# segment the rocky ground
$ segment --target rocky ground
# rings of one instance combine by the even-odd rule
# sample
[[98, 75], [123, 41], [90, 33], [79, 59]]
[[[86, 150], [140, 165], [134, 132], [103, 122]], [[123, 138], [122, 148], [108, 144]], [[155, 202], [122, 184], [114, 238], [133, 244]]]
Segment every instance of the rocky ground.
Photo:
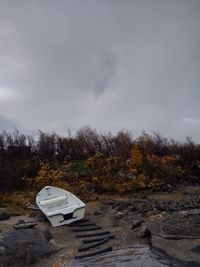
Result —
[[[106, 230], [109, 230], [117, 237], [109, 242], [112, 246], [114, 251], [109, 255], [119, 261], [123, 258], [127, 265], [121, 265], [114, 264], [108, 266], [129, 266], [127, 262], [133, 266], [200, 266], [200, 185], [182, 185], [173, 189], [169, 188], [164, 192], [147, 192], [133, 193], [125, 196], [111, 195], [105, 195], [101, 196], [98, 202], [93, 202], [87, 203], [86, 217], [101, 226]], [[67, 226], [53, 228], [38, 211], [27, 211], [27, 214], [22, 216], [16, 216], [12, 213], [10, 218], [6, 217], [8, 208], [2, 204], [0, 211], [4, 220], [0, 221], [0, 267], [15, 266], [48, 267], [75, 266], [98, 266], [94, 259], [85, 259], [82, 263], [77, 261], [71, 260], [77, 253], [77, 248], [81, 246], [81, 240], [75, 237], [75, 233]], [[27, 222], [36, 221], [37, 225], [27, 229], [14, 229], [13, 227], [20, 220]], [[98, 257], [99, 261], [99, 266], [106, 266], [105, 261], [106, 257]], [[157, 252], [162, 251], [158, 258], [153, 257], [151, 253]], [[138, 252], [136, 260], [136, 254], [130, 257], [131, 253], [131, 249]], [[136, 265], [130, 263], [132, 259]]]

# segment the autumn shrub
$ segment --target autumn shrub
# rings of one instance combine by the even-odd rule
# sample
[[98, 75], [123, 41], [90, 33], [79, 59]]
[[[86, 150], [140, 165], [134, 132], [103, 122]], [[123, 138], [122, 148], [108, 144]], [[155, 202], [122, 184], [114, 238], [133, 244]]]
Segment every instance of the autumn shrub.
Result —
[[67, 188], [70, 186], [70, 190], [82, 192], [87, 192], [94, 190], [98, 192], [109, 190], [111, 188], [115, 191], [124, 191], [141, 187], [156, 186], [160, 183], [174, 182], [179, 181], [199, 181], [200, 173], [200, 145], [193, 142], [191, 138], [187, 138], [184, 143], [180, 143], [174, 140], [168, 139], [158, 134], [148, 134], [144, 132], [138, 138], [134, 139], [130, 133], [126, 131], [121, 131], [114, 135], [110, 133], [106, 134], [100, 134], [94, 129], [85, 127], [77, 131], [73, 136], [69, 131], [65, 137], [39, 131], [36, 137], [22, 134], [17, 130], [11, 133], [4, 131], [0, 135], [0, 191], [7, 192], [14, 190], [22, 189], [31, 184], [34, 187], [38, 189], [45, 185], [50, 184]]
[[130, 173], [135, 174], [137, 174], [141, 172], [141, 168], [143, 161], [143, 156], [138, 147], [135, 143], [132, 147], [131, 152], [130, 161], [131, 159], [130, 169]]
[[116, 157], [107, 157], [101, 153], [99, 152], [98, 152], [93, 156], [91, 157], [86, 160], [85, 165], [89, 168], [90, 168], [95, 172], [101, 174], [110, 174], [117, 171], [119, 168], [119, 159]]
[[67, 190], [69, 187], [68, 183], [64, 180], [64, 174], [61, 170], [57, 169], [53, 169], [48, 163], [41, 163], [40, 165], [40, 169], [36, 177], [33, 178], [25, 177], [22, 179], [27, 183], [33, 185], [34, 188], [40, 189], [44, 187], [45, 186], [50, 185], [60, 187]]
[[161, 157], [157, 157], [159, 156], [153, 154], [148, 156], [147, 157], [143, 165], [143, 169], [146, 176], [152, 179], [158, 179], [163, 182], [161, 183], [172, 183], [176, 182], [177, 174], [177, 167], [178, 167], [177, 163], [176, 158], [168, 156]]
[[130, 173], [135, 174], [134, 184], [136, 188], [148, 188], [159, 187], [168, 182], [173, 180], [176, 174], [177, 169], [176, 168], [176, 158], [167, 156], [160, 157], [152, 153], [153, 152], [152, 147], [152, 143], [148, 136], [145, 137], [146, 146], [148, 143], [148, 149], [141, 152], [141, 147], [138, 146], [138, 144], [133, 144], [131, 152], [131, 158]]
[[144, 159], [149, 155], [155, 154], [155, 141], [153, 137], [153, 136], [150, 135], [144, 132], [143, 132], [141, 136], [136, 140], [136, 143]]

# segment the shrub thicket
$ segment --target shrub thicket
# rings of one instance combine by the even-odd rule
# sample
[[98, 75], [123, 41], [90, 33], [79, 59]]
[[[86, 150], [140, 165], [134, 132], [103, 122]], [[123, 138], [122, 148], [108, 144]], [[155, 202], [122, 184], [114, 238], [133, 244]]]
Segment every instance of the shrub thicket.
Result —
[[134, 139], [130, 133], [125, 131], [121, 131], [115, 135], [110, 134], [99, 134], [94, 130], [87, 127], [80, 130], [72, 137], [69, 133], [65, 138], [54, 133], [50, 134], [39, 131], [37, 136], [34, 139], [32, 136], [21, 134], [17, 130], [11, 133], [5, 131], [0, 134], [0, 191], [6, 191], [26, 187], [30, 182], [33, 187], [38, 189], [47, 184], [51, 184], [69, 189], [71, 187], [74, 192], [86, 193], [89, 189], [92, 192], [104, 192], [108, 191], [119, 192], [123, 192], [134, 189], [154, 187], [160, 186], [166, 183], [173, 183], [181, 180], [196, 181], [199, 179], [200, 171], [200, 145], [194, 143], [189, 137], [184, 143], [180, 143], [174, 140], [169, 140], [157, 134], [150, 135], [144, 132], [139, 138]]

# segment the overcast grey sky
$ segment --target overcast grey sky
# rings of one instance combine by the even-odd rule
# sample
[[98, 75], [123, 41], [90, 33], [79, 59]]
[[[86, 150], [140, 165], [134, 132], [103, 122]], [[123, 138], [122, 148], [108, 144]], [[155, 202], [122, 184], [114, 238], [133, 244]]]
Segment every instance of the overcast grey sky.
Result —
[[188, 136], [192, 136], [194, 140], [200, 142], [200, 0], [65, 0], [0, 0], [0, 130], [16, 127], [25, 132], [40, 129], [46, 131], [55, 131], [61, 134], [65, 134], [68, 128], [74, 131], [86, 125], [96, 129], [101, 132], [115, 132], [125, 128], [137, 136], [142, 130], [159, 132], [165, 136], [181, 140]]

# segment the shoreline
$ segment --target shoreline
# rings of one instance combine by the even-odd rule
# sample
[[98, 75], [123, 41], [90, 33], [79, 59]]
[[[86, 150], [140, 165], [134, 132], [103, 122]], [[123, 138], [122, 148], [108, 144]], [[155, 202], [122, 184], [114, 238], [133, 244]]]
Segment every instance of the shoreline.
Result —
[[[196, 208], [194, 202], [195, 196], [198, 201], [200, 186], [196, 185], [179, 185], [174, 191], [168, 192], [154, 192], [146, 191], [122, 195], [104, 195], [100, 196], [98, 201], [93, 201], [86, 203], [86, 217], [92, 221], [96, 222], [105, 229], [109, 229], [117, 238], [110, 242], [112, 243], [114, 250], [120, 249], [138, 244], [149, 245], [149, 240], [141, 236], [141, 232], [144, 226], [149, 228], [151, 232], [151, 240], [152, 246], [159, 250], [164, 251], [169, 257], [177, 260], [181, 260], [185, 263], [195, 261], [200, 265], [200, 254], [190, 251], [199, 241], [200, 235], [193, 239], [169, 240], [165, 238], [160, 238], [156, 237], [156, 231], [159, 231], [159, 226], [154, 230], [156, 224], [163, 226], [160, 222], [174, 216], [184, 209], [187, 211], [200, 207], [200, 203], [196, 203]], [[54, 238], [50, 241], [55, 244], [61, 249], [47, 258], [47, 257], [29, 266], [34, 267], [44, 266], [45, 267], [64, 267], [74, 255], [81, 244], [81, 240], [77, 238], [68, 226], [51, 228], [49, 222], [38, 222], [37, 229], [42, 230], [48, 229]], [[17, 216], [13, 216], [9, 219], [4, 221], [0, 221], [0, 235], [2, 235], [10, 229], [12, 229], [13, 225], [20, 219], [27, 221], [31, 221], [41, 213], [37, 211], [24, 210], [25, 215]], [[137, 227], [137, 221], [144, 221]], [[158, 207], [150, 207], [156, 203]], [[184, 244], [185, 250], [181, 244]], [[6, 210], [6, 206], [2, 209]], [[184, 208], [184, 205], [189, 208]]]

